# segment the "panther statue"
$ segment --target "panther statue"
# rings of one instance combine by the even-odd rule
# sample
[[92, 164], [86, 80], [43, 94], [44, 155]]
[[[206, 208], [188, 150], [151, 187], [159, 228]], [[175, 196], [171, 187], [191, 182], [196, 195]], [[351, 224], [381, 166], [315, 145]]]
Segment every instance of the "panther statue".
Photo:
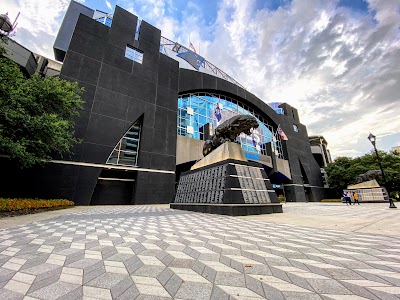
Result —
[[203, 155], [205, 156], [217, 148], [222, 144], [228, 141], [232, 142], [236, 142], [236, 139], [242, 132], [248, 135], [251, 135], [250, 129], [260, 127], [255, 117], [248, 115], [237, 115], [225, 121], [216, 128], [213, 135], [209, 139], [205, 141], [203, 148]]
[[382, 176], [382, 172], [379, 170], [370, 170], [365, 173], [359, 175], [355, 178], [354, 183], [360, 183], [371, 180], [376, 179], [376, 177]]

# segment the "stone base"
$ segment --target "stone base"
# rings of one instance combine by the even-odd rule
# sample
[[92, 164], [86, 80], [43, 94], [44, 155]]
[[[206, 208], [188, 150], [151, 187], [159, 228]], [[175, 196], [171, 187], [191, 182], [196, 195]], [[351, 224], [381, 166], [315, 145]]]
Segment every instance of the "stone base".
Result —
[[182, 173], [180, 178], [174, 203], [195, 204], [248, 204], [246, 205], [260, 204], [279, 203], [277, 196], [261, 164], [253, 162], [246, 162], [229, 159], [224, 161], [220, 162], [194, 170]]
[[260, 204], [218, 204], [196, 203], [170, 203], [170, 208], [175, 209], [190, 211], [206, 213], [235, 216], [257, 215], [261, 214], [282, 213], [282, 204], [278, 203]]
[[232, 142], [225, 142], [216, 149], [203, 158], [199, 161], [194, 164], [191, 168], [191, 170], [195, 170], [201, 168], [223, 161], [230, 159], [234, 160], [239, 161], [247, 162], [248, 161], [244, 154], [240, 144]]

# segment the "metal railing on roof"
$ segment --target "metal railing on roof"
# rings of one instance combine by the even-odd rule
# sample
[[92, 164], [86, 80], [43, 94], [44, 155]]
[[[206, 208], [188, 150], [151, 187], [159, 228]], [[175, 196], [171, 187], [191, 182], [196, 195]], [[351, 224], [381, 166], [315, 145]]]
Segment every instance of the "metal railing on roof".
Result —
[[[165, 37], [161, 36], [160, 47], [160, 52], [164, 54], [168, 55], [166, 49], [168, 49], [178, 54], [190, 51], [190, 52], [194, 52], [193, 51], [186, 47], [176, 42], [172, 41]], [[242, 85], [230, 76], [220, 69], [208, 61], [204, 59], [204, 61], [201, 65], [201, 68], [208, 71], [212, 74], [218, 77], [228, 81], [244, 89], [245, 89]], [[206, 73], [208, 72], [204, 72], [202, 73]]]

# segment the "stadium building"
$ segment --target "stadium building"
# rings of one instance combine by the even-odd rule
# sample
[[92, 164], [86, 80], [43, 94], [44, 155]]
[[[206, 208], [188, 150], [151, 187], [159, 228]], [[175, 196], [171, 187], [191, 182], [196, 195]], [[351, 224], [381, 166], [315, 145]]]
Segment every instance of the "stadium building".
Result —
[[[268, 99], [259, 99], [227, 74], [199, 55], [180, 44], [163, 37], [159, 29], [118, 6], [112, 15], [93, 10], [79, 3], [72, 1], [66, 13], [54, 45], [55, 58], [63, 63], [59, 77], [76, 82], [84, 89], [84, 108], [76, 122], [75, 135], [83, 141], [74, 147], [72, 156], [56, 158], [45, 166], [22, 171], [13, 167], [10, 161], [1, 159], [9, 175], [4, 181], [3, 196], [21, 197], [64, 198], [72, 200], [79, 205], [168, 203], [173, 201], [176, 186], [181, 172], [186, 171], [198, 160], [202, 158], [202, 149], [204, 142], [222, 122], [237, 114], [250, 114], [257, 118], [260, 126], [248, 136], [242, 134], [239, 138], [246, 157], [263, 165], [278, 195], [284, 195], [288, 201], [318, 201], [324, 197], [326, 191], [319, 166], [312, 153], [306, 127], [301, 123], [296, 109], [285, 103], [266, 104]], [[17, 180], [20, 184], [16, 186], [11, 183]]]

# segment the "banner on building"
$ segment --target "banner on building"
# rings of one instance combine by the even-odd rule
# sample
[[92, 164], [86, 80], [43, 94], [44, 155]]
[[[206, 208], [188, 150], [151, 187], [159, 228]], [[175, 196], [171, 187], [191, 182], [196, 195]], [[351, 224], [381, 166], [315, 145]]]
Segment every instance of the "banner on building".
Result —
[[220, 104], [221, 103], [218, 103], [215, 108], [214, 111], [214, 118], [215, 116], [217, 126], [219, 125], [222, 118], [222, 111], [221, 113], [222, 108]]
[[177, 56], [185, 60], [186, 61], [197, 70], [199, 70], [199, 69], [204, 62], [204, 58], [197, 54], [191, 51], [187, 51], [187, 52], [178, 53]]

